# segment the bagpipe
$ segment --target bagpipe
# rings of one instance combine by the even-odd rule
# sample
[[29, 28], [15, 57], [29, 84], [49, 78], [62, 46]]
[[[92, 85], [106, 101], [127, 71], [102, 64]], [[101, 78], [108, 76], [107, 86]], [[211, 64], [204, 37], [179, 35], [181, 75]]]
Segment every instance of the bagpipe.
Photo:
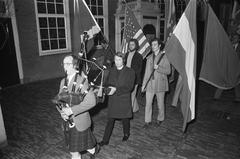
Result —
[[[71, 91], [68, 90], [68, 86], [67, 77], [65, 77], [64, 85], [62, 89], [52, 100], [60, 114], [64, 113], [63, 112], [63, 108], [71, 107], [75, 105], [79, 105], [84, 99], [85, 97], [91, 89], [97, 90], [98, 91], [94, 91], [97, 103], [102, 102], [105, 100], [105, 94], [106, 94], [110, 91], [109, 88], [107, 88], [103, 87], [103, 79], [105, 66], [101, 67], [94, 61], [88, 60], [86, 58], [86, 52], [85, 45], [87, 38], [86, 34], [83, 34], [86, 36], [83, 38], [83, 42], [81, 45], [81, 51], [78, 55], [78, 65], [80, 65], [80, 61], [84, 66], [80, 72], [76, 73], [72, 87]], [[88, 65], [93, 65], [97, 67], [100, 71], [93, 80], [89, 82], [88, 79], [88, 74], [92, 68]], [[69, 126], [69, 128], [73, 128], [75, 125], [73, 121], [73, 115], [70, 115], [66, 120]], [[100, 86], [96, 86], [95, 82], [100, 75], [101, 75], [101, 81]], [[83, 77], [83, 79], [80, 84], [77, 85], [77, 81], [78, 77], [79, 76]], [[85, 90], [83, 89], [84, 85], [86, 86], [87, 84], [87, 90], [85, 87]], [[81, 55], [85, 55], [84, 57]]]
[[[79, 86], [77, 90], [76, 91], [76, 87], [78, 75], [77, 73], [74, 78], [74, 81], [72, 86], [72, 90], [70, 91], [68, 91], [67, 82], [67, 77], [65, 78], [64, 85], [62, 89], [52, 100], [53, 103], [56, 104], [56, 107], [60, 114], [63, 113], [62, 109], [65, 108], [80, 104], [82, 102], [89, 91], [90, 89], [90, 87], [89, 86], [86, 90], [82, 91], [83, 86], [86, 81], [87, 77], [85, 76], [83, 76], [83, 79]], [[73, 115], [70, 115], [66, 121], [69, 123], [69, 127], [71, 128], [75, 126], [75, 125], [72, 119], [73, 117]]]

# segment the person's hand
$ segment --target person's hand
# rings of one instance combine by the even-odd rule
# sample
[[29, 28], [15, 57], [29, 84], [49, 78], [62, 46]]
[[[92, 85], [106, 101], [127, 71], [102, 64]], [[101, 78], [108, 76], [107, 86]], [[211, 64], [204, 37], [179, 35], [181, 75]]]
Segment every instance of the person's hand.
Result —
[[109, 93], [107, 94], [109, 95], [113, 95], [115, 93], [116, 89], [116, 87], [114, 87], [110, 86], [109, 88], [111, 89]]
[[154, 65], [154, 69], [158, 69], [158, 65]]
[[99, 90], [98, 88], [93, 90], [94, 94], [97, 94]]
[[73, 113], [70, 107], [66, 107], [68, 108], [63, 108], [62, 110], [64, 114], [66, 114], [68, 116], [72, 115]]
[[67, 121], [68, 117], [69, 118], [65, 113], [61, 113], [61, 116], [64, 121]]

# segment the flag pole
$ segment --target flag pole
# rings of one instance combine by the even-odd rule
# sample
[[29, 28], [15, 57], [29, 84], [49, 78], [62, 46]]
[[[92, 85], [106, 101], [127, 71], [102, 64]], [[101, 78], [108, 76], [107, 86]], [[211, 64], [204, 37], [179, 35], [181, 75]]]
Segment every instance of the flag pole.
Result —
[[124, 0], [121, 1], [125, 3], [125, 7], [124, 18], [125, 16], [124, 21], [124, 27], [121, 29], [124, 29], [122, 42], [122, 46], [121, 47], [122, 53], [125, 53], [125, 47], [124, 49], [125, 44], [124, 46], [124, 39], [126, 43], [126, 39], [124, 38], [126, 33], [125, 34], [126, 28], [125, 30], [126, 26], [126, 13], [127, 9], [128, 5], [127, 7], [127, 2]]

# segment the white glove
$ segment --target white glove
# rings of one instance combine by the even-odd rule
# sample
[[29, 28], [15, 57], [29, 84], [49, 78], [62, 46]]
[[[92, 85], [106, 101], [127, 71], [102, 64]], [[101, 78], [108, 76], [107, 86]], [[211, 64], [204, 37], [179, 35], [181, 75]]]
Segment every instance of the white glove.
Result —
[[72, 115], [73, 113], [70, 107], [66, 107], [68, 108], [63, 108], [62, 110], [64, 114], [66, 114], [68, 116]]
[[65, 113], [61, 113], [61, 116], [64, 121], [67, 121], [68, 117], [69, 118]]
[[111, 89], [109, 93], [107, 94], [109, 95], [113, 95], [115, 93], [116, 89], [116, 87], [114, 87], [110, 86], [109, 88]]

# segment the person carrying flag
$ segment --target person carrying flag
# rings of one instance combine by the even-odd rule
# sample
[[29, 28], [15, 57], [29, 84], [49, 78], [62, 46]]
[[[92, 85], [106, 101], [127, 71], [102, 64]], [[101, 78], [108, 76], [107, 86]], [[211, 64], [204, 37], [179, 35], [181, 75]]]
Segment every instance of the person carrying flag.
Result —
[[167, 75], [170, 74], [171, 70], [170, 64], [163, 50], [164, 46], [163, 42], [159, 39], [158, 38], [154, 38], [151, 42], [152, 53], [147, 58], [145, 73], [142, 86], [142, 92], [146, 92], [146, 96], [145, 117], [145, 123], [143, 127], [143, 128], [147, 129], [151, 124], [152, 126], [152, 108], [153, 98], [156, 94], [157, 98], [158, 108], [159, 110], [157, 119], [156, 126], [160, 126], [160, 125], [165, 118], [165, 109], [164, 102], [165, 92], [169, 90], [168, 78]]

